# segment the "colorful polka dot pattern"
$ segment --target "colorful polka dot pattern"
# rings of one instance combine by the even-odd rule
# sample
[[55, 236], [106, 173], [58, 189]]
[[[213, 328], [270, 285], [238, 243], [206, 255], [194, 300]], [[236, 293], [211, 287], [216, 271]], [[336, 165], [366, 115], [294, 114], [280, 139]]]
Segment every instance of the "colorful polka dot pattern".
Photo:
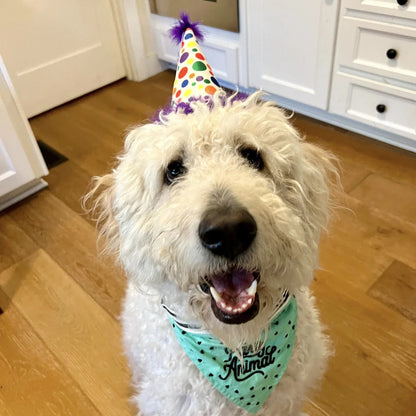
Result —
[[208, 99], [215, 95], [221, 89], [218, 82], [215, 78], [212, 69], [206, 60], [202, 52], [192, 29], [188, 28], [184, 33], [182, 39], [181, 47], [172, 96], [172, 107], [180, 103], [187, 102], [191, 98], [203, 98]]

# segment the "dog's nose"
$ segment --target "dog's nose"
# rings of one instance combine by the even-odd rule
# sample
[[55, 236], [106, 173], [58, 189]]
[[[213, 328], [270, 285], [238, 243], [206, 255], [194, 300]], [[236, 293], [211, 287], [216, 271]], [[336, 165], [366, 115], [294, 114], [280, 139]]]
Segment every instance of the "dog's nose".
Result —
[[257, 232], [257, 226], [255, 221], [251, 214], [244, 208], [230, 208], [226, 209], [215, 209], [209, 210], [205, 213], [199, 226], [199, 236], [203, 246], [213, 253], [217, 255], [223, 256], [229, 259], [233, 259], [238, 255], [248, 249], [255, 237]]

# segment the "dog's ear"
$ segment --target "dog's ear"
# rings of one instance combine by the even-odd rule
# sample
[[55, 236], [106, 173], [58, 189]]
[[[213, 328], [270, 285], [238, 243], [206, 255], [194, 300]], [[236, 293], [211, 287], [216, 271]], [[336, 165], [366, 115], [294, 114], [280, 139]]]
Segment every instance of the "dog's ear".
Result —
[[103, 252], [114, 254], [117, 254], [119, 250], [119, 236], [118, 227], [114, 217], [113, 202], [114, 204], [114, 189], [115, 187], [114, 176], [112, 173], [99, 177], [94, 177], [89, 192], [82, 198], [82, 205], [84, 210], [96, 223], [99, 234], [99, 240], [104, 240]]

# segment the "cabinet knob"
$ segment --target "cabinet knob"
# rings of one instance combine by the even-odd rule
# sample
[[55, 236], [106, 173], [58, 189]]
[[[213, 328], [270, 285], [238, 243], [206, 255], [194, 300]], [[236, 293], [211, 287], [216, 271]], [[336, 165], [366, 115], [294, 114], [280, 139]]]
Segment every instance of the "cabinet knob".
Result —
[[383, 104], [378, 104], [376, 108], [376, 111], [379, 113], [384, 113], [386, 110], [386, 106]]
[[390, 59], [395, 59], [397, 56], [397, 50], [393, 49], [388, 49], [386, 53], [386, 56]]
[[408, 0], [397, 0], [397, 2], [399, 5], [403, 5], [402, 6], [407, 4]]

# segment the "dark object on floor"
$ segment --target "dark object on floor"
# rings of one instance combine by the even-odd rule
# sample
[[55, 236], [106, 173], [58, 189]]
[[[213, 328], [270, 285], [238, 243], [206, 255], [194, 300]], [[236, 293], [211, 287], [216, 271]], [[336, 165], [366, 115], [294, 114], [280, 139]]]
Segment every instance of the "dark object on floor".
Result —
[[40, 140], [37, 140], [39, 147], [48, 169], [50, 169], [68, 160], [66, 157], [55, 150]]

